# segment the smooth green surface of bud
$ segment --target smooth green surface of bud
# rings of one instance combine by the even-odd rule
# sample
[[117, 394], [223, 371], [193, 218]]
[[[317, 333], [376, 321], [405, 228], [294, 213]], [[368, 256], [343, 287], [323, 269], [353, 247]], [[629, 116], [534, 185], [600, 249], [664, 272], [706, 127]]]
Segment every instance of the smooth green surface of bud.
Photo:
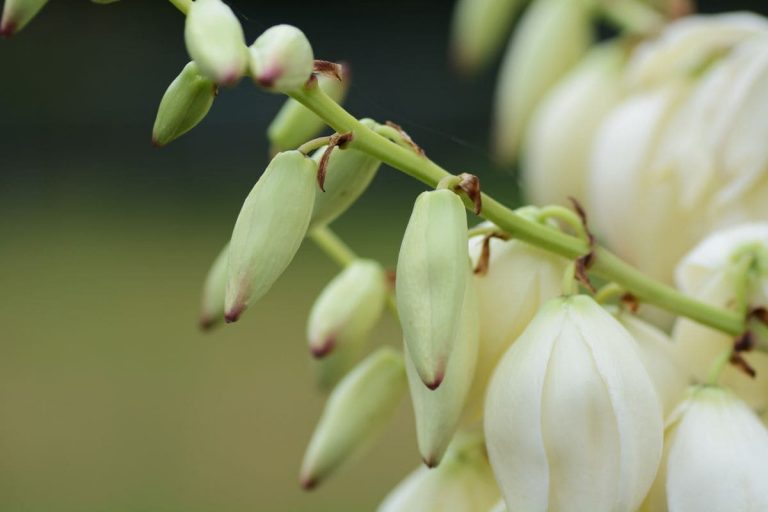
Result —
[[207, 275], [203, 290], [200, 317], [200, 326], [204, 329], [209, 329], [224, 318], [225, 306], [225, 298], [227, 278], [227, 269], [229, 254], [229, 243], [227, 243], [215, 259]]
[[235, 321], [248, 304], [261, 298], [270, 288], [291, 262], [307, 232], [314, 203], [317, 166], [313, 160], [297, 151], [288, 151], [275, 156], [245, 200], [235, 225], [230, 244], [225, 311], [226, 321]]
[[397, 266], [396, 290], [397, 302], [406, 346], [416, 369], [423, 382], [431, 389], [436, 389], [443, 380], [458, 326], [466, 285], [466, 277], [468, 272], [467, 223], [465, 209], [461, 199], [452, 191], [445, 189], [421, 193], [416, 201], [402, 241]]
[[11, 37], [22, 29], [45, 6], [48, 0], [5, 0], [2, 18], [0, 22], [0, 36], [5, 37]]
[[342, 380], [330, 396], [304, 456], [301, 472], [301, 485], [306, 489], [312, 489], [351, 456], [360, 452], [383, 429], [396, 410], [406, 389], [406, 378], [402, 355], [390, 348], [382, 348], [367, 358]]
[[232, 85], [238, 81], [246, 71], [248, 55], [243, 30], [237, 18], [230, 8], [220, 0], [197, 0], [190, 6], [185, 25], [185, 40], [188, 53], [198, 67], [201, 74], [220, 85]]
[[444, 381], [438, 389], [430, 390], [424, 386], [407, 351], [405, 355], [408, 380], [415, 418], [419, 450], [425, 464], [429, 467], [435, 467], [440, 463], [459, 425], [467, 397], [472, 384], [477, 361], [479, 329], [478, 320], [478, 306], [475, 292], [469, 272], [467, 278], [468, 282], [461, 311], [461, 317], [454, 342], [453, 352], [447, 366]]
[[180, 74], [170, 85], [163, 96], [157, 114], [153, 129], [152, 141], [154, 145], [160, 147], [164, 146], [193, 128], [202, 121], [212, 106], [216, 93], [216, 87], [213, 82], [199, 74], [197, 66], [194, 62], [190, 62], [184, 68]]
[[318, 358], [324, 357], [336, 349], [349, 344], [362, 344], [378, 321], [384, 308], [387, 292], [386, 273], [377, 261], [360, 259], [353, 262], [348, 266], [327, 285], [314, 304], [309, 316], [307, 335], [311, 353]]
[[[294, 149], [316, 136], [326, 127], [324, 121], [296, 100], [289, 97], [268, 128], [267, 133], [273, 153], [289, 149]], [[340, 81], [333, 77], [322, 75], [317, 77], [319, 87], [330, 97], [338, 103], [342, 103], [348, 90], [350, 76], [346, 66], [342, 73], [342, 80]]]
[[315, 377], [316, 384], [318, 389], [323, 392], [329, 392], [359, 363], [365, 352], [366, 345], [362, 343], [356, 344], [349, 344], [341, 346], [323, 358], [312, 358], [311, 363]]
[[272, 27], [265, 31], [249, 48], [250, 56], [250, 72], [255, 82], [262, 87], [269, 90], [282, 93], [289, 93], [302, 87], [310, 77], [313, 71], [314, 63], [314, 55], [311, 45], [302, 31], [293, 26], [284, 24]]
[[[342, 149], [338, 148], [333, 150], [329, 160], [324, 185], [325, 191], [317, 189], [314, 209], [312, 219], [312, 227], [330, 224], [352, 206], [368, 187], [381, 166], [381, 161], [355, 149]], [[319, 163], [328, 147], [316, 151], [312, 158]], [[365, 119], [360, 122], [370, 128], [376, 125], [374, 121]]]

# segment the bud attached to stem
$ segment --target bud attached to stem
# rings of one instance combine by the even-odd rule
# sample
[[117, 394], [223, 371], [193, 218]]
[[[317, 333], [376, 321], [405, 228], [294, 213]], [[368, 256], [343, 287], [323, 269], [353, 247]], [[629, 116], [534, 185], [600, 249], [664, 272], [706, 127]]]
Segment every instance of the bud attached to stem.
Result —
[[31, 20], [46, 4], [49, 0], [5, 0], [2, 17], [0, 21], [0, 36], [5, 37], [10, 37], [14, 35], [26, 26]]
[[227, 268], [229, 256], [229, 243], [227, 243], [213, 262], [205, 281], [203, 292], [200, 319], [200, 325], [202, 329], [206, 330], [212, 327], [224, 318], [225, 304], [225, 298], [227, 279]]
[[310, 77], [313, 71], [314, 57], [311, 45], [302, 31], [295, 27], [283, 24], [272, 27], [259, 36], [249, 49], [250, 55], [250, 71], [254, 81], [262, 87], [268, 90], [280, 93], [289, 93], [302, 87]]

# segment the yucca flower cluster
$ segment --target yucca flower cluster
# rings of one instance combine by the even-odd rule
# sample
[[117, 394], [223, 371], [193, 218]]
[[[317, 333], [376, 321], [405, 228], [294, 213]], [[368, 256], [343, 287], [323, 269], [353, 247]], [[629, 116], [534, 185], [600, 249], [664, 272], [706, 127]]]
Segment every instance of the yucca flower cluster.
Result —
[[[299, 470], [299, 483], [307, 490], [323, 484], [340, 465], [363, 455], [409, 393], [415, 419], [421, 465], [380, 502], [382, 512], [451, 511], [719, 511], [768, 511], [768, 430], [762, 418], [768, 407], [768, 220], [765, 209], [768, 202], [768, 21], [756, 15], [686, 16], [694, 6], [681, 1], [533, 0], [523, 16], [502, 72], [496, 143], [503, 157], [514, 158], [521, 147], [526, 190], [538, 205], [511, 210], [483, 192], [477, 176], [450, 173], [438, 165], [395, 123], [356, 119], [340, 106], [349, 77], [341, 65], [315, 59], [311, 45], [300, 29], [285, 24], [268, 29], [249, 47], [236, 16], [222, 0], [170, 0], [187, 16], [184, 35], [190, 59], [162, 97], [152, 135], [154, 145], [164, 146], [202, 122], [219, 91], [247, 76], [260, 88], [290, 97], [268, 131], [274, 157], [244, 201], [228, 243], [213, 263], [204, 286], [200, 325], [207, 329], [221, 322], [233, 322], [257, 306], [309, 237], [343, 267], [314, 302], [307, 325], [308, 352], [316, 362], [318, 385], [330, 393]], [[377, 261], [358, 256], [328, 227], [362, 195], [384, 162], [429, 186], [415, 199], [393, 273]], [[521, 3], [514, 0], [460, 0], [456, 13], [454, 49], [462, 69], [476, 69], [488, 61]], [[6, 35], [19, 31], [46, 2], [7, 0], [1, 27]], [[403, 345], [373, 349], [365, 342], [388, 309], [402, 326]], [[625, 30], [613, 41], [591, 45], [590, 27], [597, 15], [607, 16]], [[674, 320], [654, 324], [652, 306]], [[334, 134], [315, 138], [325, 123]], [[487, 220], [475, 225], [468, 211]], [[611, 251], [638, 265], [640, 272]]]

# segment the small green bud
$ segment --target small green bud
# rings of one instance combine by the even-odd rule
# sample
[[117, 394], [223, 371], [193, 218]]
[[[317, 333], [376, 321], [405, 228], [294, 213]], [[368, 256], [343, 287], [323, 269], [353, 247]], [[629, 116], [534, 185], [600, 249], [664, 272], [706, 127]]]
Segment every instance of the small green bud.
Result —
[[421, 380], [431, 389], [436, 389], [443, 379], [457, 329], [465, 291], [468, 268], [468, 249], [466, 213], [461, 198], [450, 190], [443, 189], [422, 193], [416, 200], [401, 246], [397, 265], [396, 296], [406, 346]]
[[193, 61], [186, 65], [178, 76], [170, 85], [163, 96], [157, 114], [153, 129], [152, 144], [161, 148], [193, 128], [202, 121], [212, 106], [216, 93], [216, 87], [213, 82], [199, 74], [197, 66]]
[[220, 0], [196, 0], [191, 6], [187, 15], [185, 27], [185, 40], [188, 53], [197, 65], [201, 74], [220, 85], [233, 85], [242, 77], [247, 67], [247, 50], [243, 30], [237, 18], [230, 8]]
[[380, 317], [385, 303], [387, 291], [386, 274], [377, 261], [360, 259], [353, 262], [329, 283], [317, 299], [310, 313], [307, 332], [311, 353], [317, 358], [323, 358], [339, 347], [350, 344], [361, 344], [369, 334]]
[[403, 396], [406, 386], [405, 368], [402, 356], [393, 349], [384, 347], [367, 358], [343, 379], [330, 396], [304, 456], [300, 477], [302, 488], [311, 489], [323, 480], [352, 455], [358, 452], [386, 427], [386, 423], [393, 415]]
[[[342, 149], [336, 148], [331, 154], [328, 163], [324, 185], [325, 191], [316, 188], [316, 196], [312, 222], [312, 226], [328, 225], [345, 212], [364, 192], [370, 184], [381, 166], [381, 161], [376, 159], [365, 153], [354, 149]], [[311, 157], [319, 164], [327, 148], [321, 148]], [[360, 122], [369, 128], [377, 124], [373, 121], [365, 118]]]
[[275, 156], [245, 200], [235, 225], [230, 244], [225, 309], [225, 319], [229, 322], [236, 321], [248, 304], [261, 298], [270, 288], [291, 262], [306, 234], [314, 203], [317, 167], [314, 161], [298, 151], [288, 151]]
[[452, 354], [446, 369], [445, 380], [437, 390], [429, 390], [424, 386], [410, 357], [409, 352], [405, 354], [406, 368], [416, 423], [418, 445], [424, 463], [429, 467], [435, 467], [440, 463], [459, 425], [475, 372], [479, 342], [478, 306], [471, 278], [471, 273], [467, 272], [467, 285], [459, 326], [455, 333], [456, 337]]
[[298, 89], [305, 85], [312, 73], [314, 64], [314, 57], [312, 47], [303, 32], [294, 26], [282, 24], [272, 27], [265, 31], [250, 47], [250, 71], [254, 81], [262, 87], [269, 90], [282, 93], [288, 93]]
[[[294, 99], [289, 97], [268, 128], [267, 133], [273, 153], [296, 148], [319, 134], [326, 126], [323, 120]], [[334, 77], [323, 75], [317, 76], [318, 86], [330, 97], [338, 103], [342, 102], [346, 95], [349, 83], [349, 71], [344, 67], [341, 82]]]
[[227, 276], [227, 267], [229, 255], [229, 243], [227, 243], [213, 262], [205, 281], [203, 292], [200, 317], [200, 326], [204, 329], [208, 329], [224, 318], [225, 299]]
[[4, 4], [2, 19], [0, 22], [0, 36], [5, 37], [11, 37], [21, 30], [46, 4], [48, 0], [6, 0]]

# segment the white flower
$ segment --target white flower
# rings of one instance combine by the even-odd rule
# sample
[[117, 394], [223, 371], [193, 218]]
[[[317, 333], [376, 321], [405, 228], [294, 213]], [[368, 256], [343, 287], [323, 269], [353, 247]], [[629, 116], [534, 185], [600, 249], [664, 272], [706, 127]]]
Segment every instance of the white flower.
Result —
[[250, 70], [255, 82], [269, 90], [285, 93], [289, 93], [302, 87], [310, 77], [313, 70], [314, 56], [311, 45], [302, 31], [295, 27], [283, 24], [272, 27], [259, 36], [250, 48]]
[[[768, 304], [768, 261], [765, 257], [768, 252], [768, 223], [743, 225], [716, 232], [704, 240], [681, 261], [676, 272], [677, 285], [683, 291], [711, 305], [722, 308], [736, 308], [746, 299], [745, 305], [758, 306]], [[694, 377], [701, 382], [705, 382], [714, 364], [734, 343], [733, 337], [681, 317], [676, 323], [673, 332], [675, 351]], [[751, 378], [735, 367], [725, 367], [719, 382], [728, 387], [753, 407], [764, 411], [768, 406], [768, 355], [762, 352], [754, 351], [742, 354], [744, 358], [757, 372], [756, 378]], [[741, 291], [743, 279], [747, 279], [747, 287]], [[755, 258], [752, 262], [740, 258]], [[746, 297], [738, 297], [743, 292], [747, 292]], [[744, 270], [743, 265], [751, 266]]]
[[546, 304], [498, 365], [486, 398], [485, 431], [490, 461], [509, 509], [532, 511], [633, 511], [640, 506], [655, 477], [662, 451], [662, 408], [651, 381], [639, 358], [634, 340], [618, 322], [588, 296], [557, 298]]

